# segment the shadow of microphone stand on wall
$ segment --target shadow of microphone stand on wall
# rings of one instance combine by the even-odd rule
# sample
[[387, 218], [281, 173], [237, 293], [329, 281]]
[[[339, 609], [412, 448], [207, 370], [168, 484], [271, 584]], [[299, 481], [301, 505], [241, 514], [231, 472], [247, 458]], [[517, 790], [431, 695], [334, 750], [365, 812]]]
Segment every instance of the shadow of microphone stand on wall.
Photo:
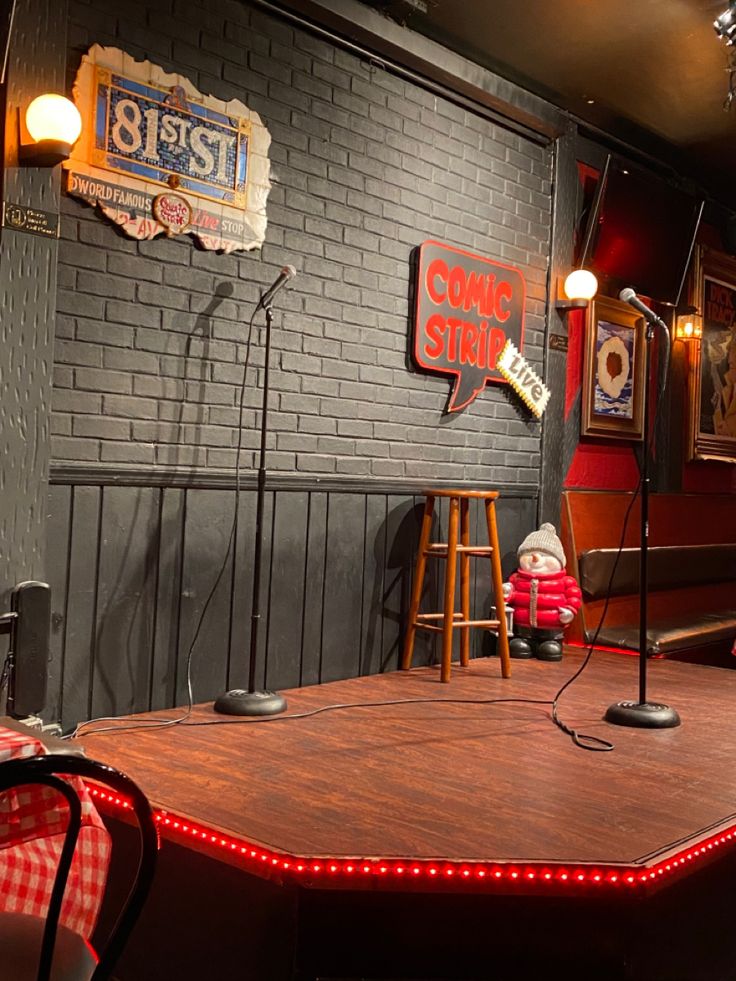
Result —
[[[171, 679], [165, 697], [122, 705], [118, 703], [117, 694], [123, 681], [124, 690], [135, 693], [141, 687], [138, 680], [150, 673], [150, 664], [141, 662], [142, 652], [150, 651], [155, 627], [153, 609], [150, 599], [155, 582], [175, 559], [177, 544], [174, 534], [179, 525], [172, 515], [158, 514], [155, 523], [150, 508], [143, 508], [139, 496], [127, 521], [126, 540], [116, 547], [117, 555], [110, 556], [116, 567], [115, 577], [101, 606], [96, 628], [93, 654], [95, 667], [95, 700], [101, 711], [116, 713], [151, 710], [175, 702], [174, 682], [177, 665], [177, 645], [173, 640], [165, 654], [167, 662], [165, 677]], [[189, 359], [196, 358], [199, 363], [198, 378], [199, 387], [193, 391], [194, 399], [187, 399], [185, 389], [171, 419], [172, 439], [166, 448], [172, 451], [167, 462], [177, 465], [177, 456], [184, 447], [192, 446], [193, 454], [179, 470], [194, 475], [200, 465], [196, 451], [202, 447], [201, 426], [206, 422], [206, 385], [209, 380], [213, 317], [223, 302], [233, 294], [233, 284], [225, 281], [218, 283], [214, 294], [197, 317], [194, 328], [186, 338], [182, 370], [183, 382], [187, 380]], [[171, 591], [167, 609], [158, 604], [155, 617], [160, 626], [163, 616], [171, 620], [165, 635], [176, 639], [180, 614], [178, 593]], [[148, 541], [144, 556], [137, 557], [131, 542], [144, 535]], [[186, 420], [187, 407], [194, 403], [194, 418]], [[192, 428], [192, 441], [184, 440], [190, 424]], [[167, 562], [166, 548], [173, 552]], [[200, 338], [202, 344], [198, 351], [196, 343]]]

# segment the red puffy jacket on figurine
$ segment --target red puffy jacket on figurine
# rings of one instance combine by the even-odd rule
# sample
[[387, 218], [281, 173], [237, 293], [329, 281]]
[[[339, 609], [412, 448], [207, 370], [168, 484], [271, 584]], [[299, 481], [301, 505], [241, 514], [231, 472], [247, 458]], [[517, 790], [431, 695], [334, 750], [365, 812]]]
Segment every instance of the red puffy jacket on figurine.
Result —
[[541, 660], [556, 661], [562, 658], [563, 627], [572, 621], [581, 604], [582, 596], [576, 580], [566, 573], [564, 550], [553, 525], [545, 523], [522, 542], [518, 550], [519, 568], [503, 586], [504, 598], [513, 609], [514, 636], [509, 645], [511, 657], [528, 658], [535, 656]]

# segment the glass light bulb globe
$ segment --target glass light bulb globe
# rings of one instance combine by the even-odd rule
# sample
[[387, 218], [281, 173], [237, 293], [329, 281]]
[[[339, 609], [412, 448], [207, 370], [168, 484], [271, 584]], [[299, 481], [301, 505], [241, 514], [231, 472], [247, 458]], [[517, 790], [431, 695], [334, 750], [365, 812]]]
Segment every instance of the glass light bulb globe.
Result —
[[43, 140], [51, 140], [60, 141], [72, 145], [79, 138], [82, 128], [82, 119], [77, 107], [68, 99], [58, 94], [46, 94], [38, 97], [31, 102], [26, 111], [26, 126], [33, 140], [37, 143]]
[[596, 294], [598, 287], [597, 279], [593, 273], [584, 269], [577, 269], [570, 273], [565, 280], [564, 285], [564, 292], [568, 299], [573, 300], [579, 299], [584, 300], [590, 300]]
[[689, 313], [679, 315], [676, 320], [675, 338], [683, 340], [695, 340], [702, 337], [702, 320], [698, 313], [693, 314]]

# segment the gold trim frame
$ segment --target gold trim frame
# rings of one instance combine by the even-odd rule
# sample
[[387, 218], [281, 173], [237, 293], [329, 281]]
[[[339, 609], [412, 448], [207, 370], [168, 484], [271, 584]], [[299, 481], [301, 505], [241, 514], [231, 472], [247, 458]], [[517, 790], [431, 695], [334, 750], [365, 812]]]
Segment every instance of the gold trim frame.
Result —
[[691, 301], [701, 313], [703, 321], [703, 334], [699, 344], [688, 344], [689, 366], [689, 459], [712, 460], [736, 463], [736, 259], [723, 253], [701, 246], [694, 253], [690, 294]]
[[[642, 318], [626, 303], [600, 295], [590, 302], [586, 318], [582, 397], [581, 435], [636, 441], [643, 440], [643, 419], [645, 352], [644, 327]], [[627, 399], [625, 390], [630, 378], [631, 392]], [[629, 415], [623, 402], [625, 397], [630, 410]], [[606, 375], [607, 366], [612, 370]], [[607, 338], [599, 344], [605, 334]]]

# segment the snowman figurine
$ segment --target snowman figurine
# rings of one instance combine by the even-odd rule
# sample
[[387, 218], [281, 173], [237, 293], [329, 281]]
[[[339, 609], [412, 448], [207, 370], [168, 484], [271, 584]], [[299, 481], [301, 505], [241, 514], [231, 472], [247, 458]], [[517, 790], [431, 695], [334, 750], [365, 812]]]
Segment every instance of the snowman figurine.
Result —
[[503, 586], [504, 600], [513, 608], [514, 636], [509, 645], [510, 656], [517, 658], [536, 658], [547, 661], [559, 661], [562, 657], [562, 641], [564, 627], [571, 622], [581, 605], [582, 595], [577, 583], [565, 570], [565, 552], [552, 524], [544, 522], [538, 530], [528, 535], [518, 548], [519, 568]]

